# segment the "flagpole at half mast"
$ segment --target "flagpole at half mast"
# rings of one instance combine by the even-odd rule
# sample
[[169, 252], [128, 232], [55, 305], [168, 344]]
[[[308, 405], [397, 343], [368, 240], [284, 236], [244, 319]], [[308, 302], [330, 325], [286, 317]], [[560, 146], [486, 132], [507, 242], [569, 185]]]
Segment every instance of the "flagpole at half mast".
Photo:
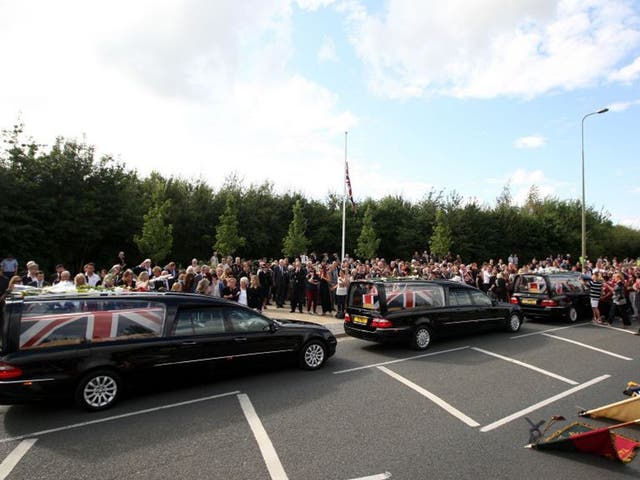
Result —
[[342, 232], [341, 255], [341, 261], [345, 260], [345, 238], [346, 216], [346, 208], [347, 186], [346, 178], [347, 166], [347, 131], [345, 131], [345, 149], [344, 156], [345, 154], [344, 167], [343, 189], [344, 189], [343, 195], [342, 210]]

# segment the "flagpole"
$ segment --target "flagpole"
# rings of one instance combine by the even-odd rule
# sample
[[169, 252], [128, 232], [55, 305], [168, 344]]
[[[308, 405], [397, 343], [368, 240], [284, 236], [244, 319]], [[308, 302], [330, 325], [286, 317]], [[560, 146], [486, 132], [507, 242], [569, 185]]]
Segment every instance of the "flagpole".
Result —
[[343, 181], [343, 185], [344, 193], [343, 191], [342, 214], [342, 232], [341, 255], [341, 263], [345, 258], [345, 243], [346, 221], [346, 208], [347, 186], [346, 178], [347, 160], [347, 131], [345, 131], [345, 149], [344, 156], [345, 160], [344, 163]]

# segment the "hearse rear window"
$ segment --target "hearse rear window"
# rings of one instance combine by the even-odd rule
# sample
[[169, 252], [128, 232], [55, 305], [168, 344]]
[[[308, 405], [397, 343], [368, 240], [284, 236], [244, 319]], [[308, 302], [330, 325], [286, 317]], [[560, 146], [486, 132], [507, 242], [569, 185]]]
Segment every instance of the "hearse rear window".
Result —
[[374, 284], [370, 283], [353, 283], [349, 291], [349, 297], [348, 305], [352, 307], [373, 310], [379, 310], [380, 306], [379, 301], [378, 287]]
[[162, 333], [165, 315], [164, 303], [135, 300], [92, 299], [64, 299], [29, 303], [25, 305], [21, 321], [20, 342], [20, 349], [46, 348], [78, 344], [86, 342], [99, 342], [137, 338], [159, 337]]
[[520, 293], [541, 294], [547, 293], [547, 284], [544, 277], [537, 275], [522, 275], [519, 279], [518, 285], [517, 283], [516, 287], [516, 291]]

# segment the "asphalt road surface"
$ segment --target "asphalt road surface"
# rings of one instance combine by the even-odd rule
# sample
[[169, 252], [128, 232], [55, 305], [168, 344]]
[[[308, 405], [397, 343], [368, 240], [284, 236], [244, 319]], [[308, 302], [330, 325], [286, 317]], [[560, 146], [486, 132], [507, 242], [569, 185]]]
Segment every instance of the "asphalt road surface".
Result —
[[[0, 479], [337, 479], [439, 479], [640, 478], [640, 459], [625, 465], [585, 454], [542, 452], [523, 448], [530, 436], [525, 416], [535, 422], [560, 414], [568, 419], [550, 428], [550, 433], [576, 419], [579, 408], [593, 408], [627, 398], [621, 394], [628, 380], [640, 381], [640, 338], [625, 330], [585, 324], [526, 323], [518, 334], [494, 332], [435, 342], [427, 352], [417, 352], [400, 347], [376, 345], [349, 338], [340, 338], [337, 354], [318, 372], [305, 372], [291, 365], [236, 369], [230, 373], [199, 373], [198, 378], [174, 379], [136, 389], [111, 410], [95, 414], [85, 413], [65, 404], [1, 407], [0, 458]], [[640, 426], [620, 432], [640, 440]], [[584, 419], [592, 425], [610, 425], [616, 422]]]

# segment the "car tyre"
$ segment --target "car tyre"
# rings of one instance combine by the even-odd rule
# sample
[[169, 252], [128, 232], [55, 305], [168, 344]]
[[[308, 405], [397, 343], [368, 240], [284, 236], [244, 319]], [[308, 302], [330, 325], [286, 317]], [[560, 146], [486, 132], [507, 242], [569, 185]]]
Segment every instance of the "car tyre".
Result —
[[317, 340], [311, 340], [304, 345], [299, 354], [299, 363], [300, 367], [306, 370], [317, 370], [323, 366], [327, 358], [327, 348], [323, 341]]
[[510, 313], [510, 314], [507, 320], [506, 328], [508, 332], [515, 333], [519, 331], [521, 327], [523, 322], [521, 317], [516, 313]]
[[418, 325], [414, 331], [411, 341], [411, 346], [416, 350], [424, 350], [428, 349], [431, 344], [432, 340], [432, 332], [430, 328], [426, 325]]
[[78, 406], [89, 411], [98, 411], [107, 409], [114, 405], [121, 395], [121, 388], [122, 382], [120, 376], [112, 370], [108, 369], [99, 369], [90, 372], [83, 377], [78, 384], [75, 393], [75, 401]]
[[577, 311], [575, 307], [571, 306], [568, 311], [567, 314], [567, 320], [571, 323], [575, 323], [578, 319], [579, 316]]

